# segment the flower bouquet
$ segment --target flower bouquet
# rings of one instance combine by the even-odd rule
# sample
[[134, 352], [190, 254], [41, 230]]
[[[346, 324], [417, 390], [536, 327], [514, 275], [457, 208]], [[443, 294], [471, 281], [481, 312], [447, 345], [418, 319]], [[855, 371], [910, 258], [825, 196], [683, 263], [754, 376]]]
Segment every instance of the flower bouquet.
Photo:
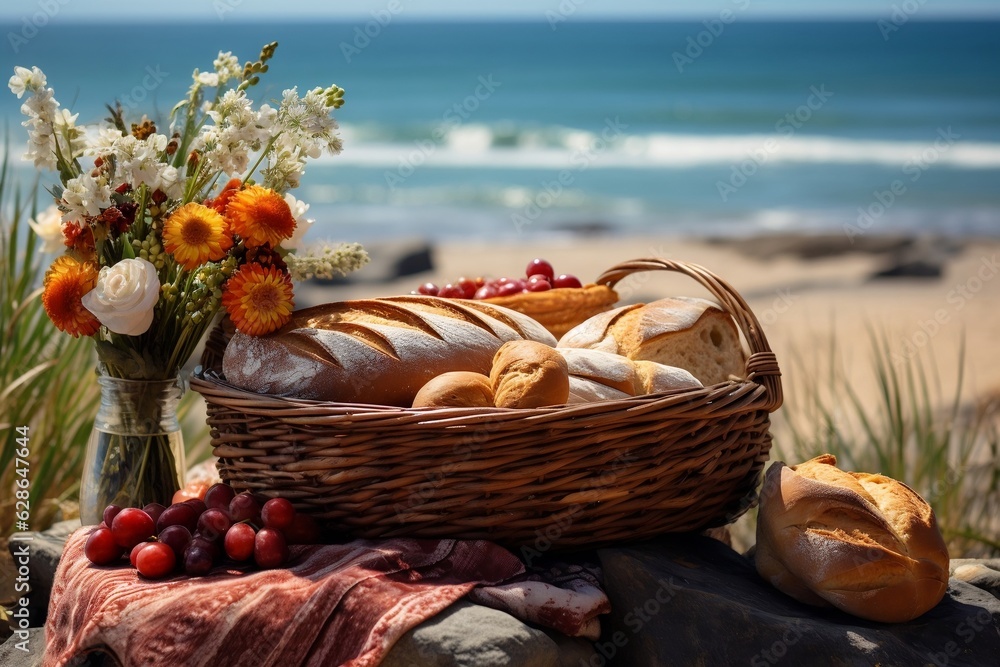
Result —
[[284, 91], [281, 100], [255, 108], [247, 93], [267, 71], [277, 43], [264, 46], [258, 60], [241, 66], [235, 55], [220, 52], [210, 72], [195, 71], [188, 95], [171, 110], [166, 133], [146, 117], [127, 125], [120, 103], [110, 107], [106, 126], [91, 128], [76, 125], [77, 116], [61, 108], [40, 69], [16, 67], [8, 86], [17, 97], [28, 96], [22, 107], [30, 137], [25, 158], [41, 168], [57, 171], [61, 184], [50, 189], [56, 204], [32, 225], [49, 250], [65, 246], [44, 277], [42, 299], [45, 310], [57, 328], [73, 336], [91, 336], [95, 341], [103, 400], [89, 444], [81, 488], [81, 514], [85, 523], [97, 523], [104, 506], [169, 502], [183, 475], [183, 452], [175, 408], [185, 386], [182, 369], [221, 310], [244, 333], [263, 336], [289, 321], [294, 306], [292, 281], [347, 273], [363, 265], [368, 258], [359, 244], [322, 244], [311, 250], [302, 246], [302, 236], [312, 222], [304, 217], [308, 206], [287, 192], [299, 185], [307, 159], [342, 150], [333, 110], [342, 107], [344, 90], [334, 85], [300, 94], [295, 87]]

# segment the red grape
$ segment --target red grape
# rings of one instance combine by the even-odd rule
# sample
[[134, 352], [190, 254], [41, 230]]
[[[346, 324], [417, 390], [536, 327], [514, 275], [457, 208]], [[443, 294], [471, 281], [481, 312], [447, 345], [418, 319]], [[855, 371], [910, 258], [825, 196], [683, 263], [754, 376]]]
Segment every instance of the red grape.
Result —
[[161, 578], [171, 573], [176, 564], [176, 557], [171, 547], [165, 544], [157, 542], [153, 542], [143, 545], [135, 558], [135, 565], [140, 574], [146, 578], [155, 579]]
[[103, 521], [106, 526], [110, 527], [112, 523], [115, 516], [120, 512], [122, 508], [120, 506], [112, 504], [107, 506], [103, 513]]
[[147, 540], [154, 534], [155, 524], [149, 514], [138, 508], [125, 508], [116, 515], [111, 526], [111, 530], [118, 545], [126, 549], [130, 549], [140, 542]]
[[259, 518], [260, 510], [260, 506], [251, 494], [247, 492], [244, 492], [236, 495], [230, 503], [229, 512], [230, 519], [234, 523], [244, 521], [255, 521]]
[[456, 284], [463, 294], [463, 298], [469, 299], [473, 298], [478, 286], [475, 280], [464, 277], [460, 277]]
[[183, 558], [184, 551], [191, 541], [192, 537], [191, 533], [188, 528], [182, 525], [172, 525], [163, 529], [159, 534], [157, 538], [159, 542], [166, 544], [172, 548], [178, 561]]
[[464, 291], [457, 285], [449, 283], [441, 287], [437, 296], [444, 298], [464, 298]]
[[524, 274], [528, 277], [535, 275], [543, 275], [551, 281], [554, 277], [554, 270], [551, 264], [543, 259], [537, 258], [530, 261]]
[[295, 510], [291, 502], [284, 498], [272, 498], [265, 503], [261, 511], [261, 515], [263, 522], [266, 527], [278, 529], [284, 529], [291, 525], [295, 516]]
[[484, 286], [487, 282], [485, 278], [481, 276], [477, 276], [474, 280], [475, 285], [477, 289]]
[[143, 511], [150, 515], [155, 525], [165, 508], [162, 504], [158, 503], [150, 503], [143, 507]]
[[495, 285], [487, 284], [479, 288], [478, 288], [473, 297], [475, 299], [488, 299], [497, 296], [497, 288]]
[[433, 283], [428, 282], [419, 286], [417, 291], [419, 294], [433, 296], [438, 296], [439, 292], [439, 287]]
[[117, 542], [110, 528], [97, 528], [89, 535], [84, 548], [85, 556], [93, 563], [99, 565], [108, 565], [120, 559], [125, 550]]
[[288, 551], [285, 538], [280, 531], [270, 528], [263, 528], [257, 533], [254, 543], [254, 560], [258, 566], [265, 569], [277, 567], [284, 563], [288, 556]]
[[213, 509], [228, 510], [229, 505], [235, 495], [235, 491], [228, 484], [222, 483], [217, 483], [210, 487], [206, 493], [204, 501], [208, 509]]
[[166, 527], [174, 525], [181, 525], [187, 528], [188, 532], [192, 532], [196, 529], [199, 516], [198, 509], [194, 506], [183, 502], [172, 505], [164, 510], [157, 521], [156, 528], [157, 532], [162, 532]]
[[129, 556], [129, 560], [132, 566], [136, 568], [136, 558], [138, 553], [142, 548], [151, 543], [152, 542], [147, 541], [143, 541], [135, 545], [131, 550]]
[[543, 276], [536, 274], [529, 279], [525, 289], [529, 292], [535, 292], [548, 291], [552, 287], [547, 278]]
[[251, 525], [244, 523], [236, 523], [230, 527], [225, 536], [224, 541], [224, 546], [227, 556], [232, 559], [238, 561], [246, 561], [253, 557], [256, 533]]
[[213, 554], [209, 547], [200, 545], [196, 541], [192, 540], [192, 542], [186, 550], [184, 554], [184, 572], [189, 575], [194, 576], [201, 576], [206, 574], [212, 569], [214, 562]]
[[231, 524], [229, 517], [225, 512], [219, 509], [208, 509], [198, 519], [197, 529], [200, 534], [212, 540], [221, 539], [229, 528]]
[[568, 274], [561, 274], [553, 281], [552, 286], [556, 288], [578, 288], [582, 287], [581, 281], [575, 276]]
[[508, 296], [521, 293], [526, 285], [519, 280], [503, 283], [497, 289], [497, 296]]
[[297, 513], [291, 525], [283, 531], [288, 544], [314, 544], [318, 543], [320, 536], [319, 526], [311, 516], [299, 513]]
[[186, 504], [195, 508], [197, 513], [199, 516], [207, 510], [207, 504], [202, 500], [197, 498], [193, 498], [182, 502]]

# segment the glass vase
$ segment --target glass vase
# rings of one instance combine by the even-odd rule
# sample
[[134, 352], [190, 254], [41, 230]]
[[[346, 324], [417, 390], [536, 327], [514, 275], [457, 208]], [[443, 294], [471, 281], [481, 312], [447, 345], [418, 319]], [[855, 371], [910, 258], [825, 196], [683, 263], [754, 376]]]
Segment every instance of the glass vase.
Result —
[[86, 450], [80, 493], [80, 511], [82, 523], [88, 525], [100, 523], [105, 508], [112, 503], [121, 507], [141, 507], [154, 501], [169, 507], [173, 494], [182, 486], [185, 468], [183, 437], [177, 417], [177, 406], [187, 386], [181, 376], [168, 380], [135, 380], [113, 377], [99, 372], [98, 379], [101, 390], [101, 402]]

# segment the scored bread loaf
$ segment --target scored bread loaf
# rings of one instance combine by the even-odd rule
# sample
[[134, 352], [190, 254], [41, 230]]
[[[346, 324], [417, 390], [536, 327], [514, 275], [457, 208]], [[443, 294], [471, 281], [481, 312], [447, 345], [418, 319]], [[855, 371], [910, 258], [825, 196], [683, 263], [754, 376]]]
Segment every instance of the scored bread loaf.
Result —
[[[578, 348], [555, 348], [566, 359], [571, 379], [583, 380], [571, 386], [571, 393], [579, 399], [585, 396], [592, 396], [592, 400], [603, 400], [656, 393], [678, 389], [701, 388], [702, 384], [689, 372], [683, 369], [643, 360], [634, 361], [621, 355], [594, 349]], [[601, 384], [616, 391], [610, 393], [591, 387], [589, 383]]]
[[498, 350], [493, 360], [490, 376], [496, 408], [532, 408], [565, 404], [569, 397], [569, 374], [566, 360], [551, 346], [536, 341], [521, 340], [504, 343]]
[[760, 575], [780, 590], [803, 603], [835, 607], [865, 619], [890, 623], [910, 621], [934, 607], [946, 593], [949, 574], [949, 557], [932, 509], [918, 494], [901, 482], [878, 474], [844, 472], [836, 467], [836, 457], [827, 454], [793, 467], [777, 462], [769, 468], [761, 491], [757, 529], [756, 566]]
[[647, 360], [687, 370], [705, 386], [727, 381], [733, 376], [740, 378], [744, 375], [746, 360], [738, 330], [731, 316], [714, 303], [704, 299], [688, 297], [671, 297], [644, 304], [632, 304], [597, 314], [567, 332], [559, 341], [559, 348], [585, 348], [620, 354], [634, 360]]
[[410, 407], [418, 390], [432, 378], [450, 370], [489, 374], [493, 357], [503, 342], [528, 339], [554, 346], [555, 338], [532, 318], [499, 306], [470, 301], [459, 301], [426, 296], [404, 296], [339, 302], [296, 311], [291, 321], [274, 334], [258, 337], [236, 333], [230, 341], [223, 356], [223, 373], [230, 384], [253, 392], [320, 400]]
[[569, 395], [566, 403], [576, 404], [600, 401], [619, 400], [630, 398], [632, 394], [626, 393], [600, 382], [573, 375], [569, 375]]

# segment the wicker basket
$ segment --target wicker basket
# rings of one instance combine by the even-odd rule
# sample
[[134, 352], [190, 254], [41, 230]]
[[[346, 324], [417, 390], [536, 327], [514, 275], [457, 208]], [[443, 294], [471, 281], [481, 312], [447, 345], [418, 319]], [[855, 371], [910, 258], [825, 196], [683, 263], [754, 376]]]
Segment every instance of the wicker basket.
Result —
[[734, 318], [750, 346], [745, 379], [702, 388], [588, 404], [532, 409], [415, 409], [321, 402], [254, 394], [229, 385], [220, 377], [221, 355], [228, 336], [221, 327], [214, 330], [192, 386], [204, 395], [221, 477], [236, 488], [285, 497], [338, 533], [369, 538], [399, 536], [488, 539], [510, 547], [528, 546], [542, 550], [597, 546], [642, 539], [668, 532], [692, 531], [731, 522], [754, 504], [759, 477], [770, 450], [769, 416], [782, 402], [779, 368], [754, 314], [731, 286], [700, 266], [661, 259], [640, 259], [620, 264], [601, 275], [596, 282], [611, 286], [636, 271], [664, 270], [684, 273], [708, 288]]

